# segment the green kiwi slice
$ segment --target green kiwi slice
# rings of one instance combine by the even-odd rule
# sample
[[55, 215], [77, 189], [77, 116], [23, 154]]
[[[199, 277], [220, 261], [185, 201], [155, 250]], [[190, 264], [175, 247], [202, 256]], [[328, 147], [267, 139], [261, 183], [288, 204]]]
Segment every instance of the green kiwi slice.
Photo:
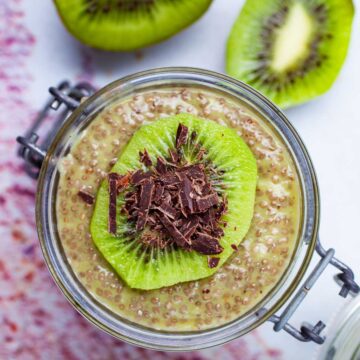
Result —
[[[226, 199], [227, 209], [221, 217], [223, 234], [219, 240], [223, 251], [215, 257], [210, 257], [194, 251], [188, 251], [173, 245], [164, 248], [156, 247], [144, 247], [139, 240], [148, 229], [136, 231], [121, 212], [126, 195], [120, 194], [117, 200], [117, 222], [116, 235], [109, 233], [108, 226], [109, 193], [107, 179], [103, 181], [98, 192], [90, 228], [93, 241], [105, 258], [126, 283], [132, 288], [147, 289], [154, 289], [182, 282], [200, 279], [211, 275], [226, 261], [243, 239], [249, 229], [253, 214], [257, 176], [256, 160], [247, 145], [234, 130], [220, 125], [212, 121], [201, 119], [188, 114], [181, 114], [174, 116], [160, 119], [137, 130], [122, 152], [110, 173], [125, 174], [141, 169], [146, 170], [145, 166], [139, 159], [139, 153], [146, 149], [153, 165], [158, 157], [165, 157], [174, 146], [179, 124], [186, 126], [193, 135], [181, 149], [182, 155], [187, 164], [200, 163], [213, 169], [212, 184], [218, 195]], [[199, 161], [200, 148], [206, 150]], [[215, 267], [210, 266], [214, 258], [216, 262]]]
[[341, 68], [346, 56], [350, 37], [354, 8], [351, 0], [317, 0], [305, 1], [299, 0], [269, 1], [247, 0], [231, 31], [227, 44], [226, 67], [228, 74], [251, 85], [273, 101], [279, 106], [284, 108], [305, 102], [322, 94], [328, 90], [335, 80]]
[[55, 4], [62, 20], [68, 31], [83, 43], [96, 48], [115, 51], [127, 51], [137, 49], [163, 40], [173, 35], [197, 20], [209, 7], [211, 0], [92, 0], [55, 0]]

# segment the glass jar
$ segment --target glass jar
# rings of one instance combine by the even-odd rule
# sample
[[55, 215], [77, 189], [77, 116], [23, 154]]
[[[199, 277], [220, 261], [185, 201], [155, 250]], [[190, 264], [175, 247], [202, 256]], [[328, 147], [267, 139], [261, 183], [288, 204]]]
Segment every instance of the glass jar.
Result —
[[[306, 149], [298, 134], [282, 112], [264, 96], [245, 84], [223, 75], [204, 70], [188, 68], [164, 68], [137, 73], [114, 82], [80, 101], [81, 95], [89, 95], [90, 88], [82, 84], [72, 89], [65, 83], [58, 88], [50, 88], [53, 97], [42, 114], [51, 108], [57, 108], [62, 104], [66, 105], [66, 119], [61, 119], [62, 125], [56, 127], [43, 147], [37, 145], [37, 134], [32, 134], [27, 137], [19, 137], [18, 141], [22, 144], [21, 153], [30, 165], [40, 167], [36, 206], [36, 220], [41, 247], [48, 267], [55, 281], [71, 304], [90, 321], [113, 336], [136, 345], [161, 350], [187, 350], [204, 348], [221, 344], [241, 336], [258, 326], [268, 319], [274, 323], [276, 331], [283, 329], [303, 342], [313, 340], [320, 343], [324, 340], [319, 334], [322, 329], [322, 324], [312, 327], [303, 327], [300, 332], [286, 322], [290, 317], [327, 264], [331, 263], [343, 271], [344, 294], [357, 289], [346, 284], [353, 278], [352, 271], [335, 258], [333, 249], [325, 251], [317, 240], [319, 224], [319, 198], [318, 187], [314, 169]], [[197, 86], [238, 99], [260, 115], [278, 134], [287, 146], [292, 157], [297, 170], [302, 192], [301, 221], [296, 248], [289, 265], [279, 281], [268, 295], [249, 312], [232, 322], [216, 328], [206, 330], [180, 333], [160, 331], [143, 327], [120, 317], [94, 299], [75, 276], [65, 256], [57, 230], [55, 207], [59, 177], [57, 165], [60, 159], [66, 154], [77, 137], [89, 124], [100, 111], [114, 101], [145, 90], [155, 90], [165, 86]], [[320, 262], [300, 290], [296, 291], [313, 256], [316, 247], [321, 257]], [[292, 295], [293, 298], [280, 316], [274, 315]]]
[[358, 296], [353, 299], [344, 307], [337, 314], [330, 325], [329, 333], [326, 341], [317, 358], [321, 360], [360, 360], [360, 296]]

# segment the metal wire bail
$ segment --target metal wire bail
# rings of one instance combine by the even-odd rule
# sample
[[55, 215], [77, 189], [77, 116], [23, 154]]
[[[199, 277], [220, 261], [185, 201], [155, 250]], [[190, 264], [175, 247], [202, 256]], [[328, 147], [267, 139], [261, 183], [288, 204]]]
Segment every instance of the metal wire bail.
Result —
[[[351, 293], [356, 294], [360, 293], [360, 286], [355, 282], [353, 271], [345, 264], [336, 258], [334, 257], [335, 251], [334, 249], [325, 250], [322, 245], [318, 237], [316, 245], [316, 251], [321, 258], [318, 263], [290, 302], [285, 308], [280, 315], [272, 315], [268, 320], [274, 324], [274, 330], [277, 331], [284, 330], [298, 340], [304, 342], [312, 341], [318, 344], [323, 344], [325, 340], [325, 337], [321, 335], [322, 330], [326, 327], [325, 322], [319, 321], [314, 325], [305, 322], [298, 330], [288, 322], [291, 317], [329, 264], [330, 264], [342, 271], [334, 278], [341, 287], [339, 295], [345, 298]], [[259, 314], [259, 315], [267, 310], [263, 309]]]
[[[33, 178], [37, 178], [44, 158], [45, 158], [47, 150], [54, 136], [71, 112], [78, 107], [82, 98], [90, 96], [95, 92], [95, 88], [90, 84], [82, 82], [72, 87], [68, 81], [63, 81], [56, 87], [50, 87], [49, 92], [52, 95], [43, 108], [38, 114], [32, 125], [23, 136], [18, 136], [16, 140], [20, 145], [18, 153], [25, 161], [25, 170], [27, 174]], [[43, 136], [43, 140], [39, 143], [39, 136], [37, 132], [48, 116], [51, 110], [57, 110], [63, 106], [63, 109], [53, 121], [51, 128], [45, 136]]]

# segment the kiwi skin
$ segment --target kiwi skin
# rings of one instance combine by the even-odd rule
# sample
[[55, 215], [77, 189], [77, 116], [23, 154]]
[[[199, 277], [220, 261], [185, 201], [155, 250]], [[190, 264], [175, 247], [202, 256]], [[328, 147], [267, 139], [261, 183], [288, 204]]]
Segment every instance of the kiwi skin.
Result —
[[201, 17], [211, 4], [212, 0], [146, 0], [114, 0], [110, 1], [100, 0], [54, 0], [58, 14], [68, 31], [81, 42], [91, 47], [103, 50], [114, 51], [131, 51], [160, 42], [172, 36], [187, 27]]
[[[228, 74], [254, 87], [283, 109], [306, 102], [328, 91], [336, 79], [345, 60], [350, 39], [354, 8], [351, 0], [319, 0], [305, 1], [295, 0], [262, 2], [255, 0], [247, 0], [234, 24], [227, 42], [226, 63], [226, 70]], [[295, 5], [303, 7], [308, 15], [312, 28], [311, 38], [302, 57], [296, 60], [296, 64], [283, 71], [274, 71], [271, 67], [274, 45], [278, 31], [286, 21], [288, 15]], [[291, 42], [294, 34], [289, 34], [289, 41]]]

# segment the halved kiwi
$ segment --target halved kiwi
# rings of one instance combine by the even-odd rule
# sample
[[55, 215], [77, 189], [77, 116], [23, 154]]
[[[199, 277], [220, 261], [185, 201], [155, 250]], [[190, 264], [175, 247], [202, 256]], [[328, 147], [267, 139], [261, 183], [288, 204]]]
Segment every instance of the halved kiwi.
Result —
[[256, 160], [248, 147], [235, 131], [211, 121], [205, 120], [186, 114], [182, 114], [161, 119], [148, 125], [144, 125], [134, 134], [111, 171], [120, 174], [125, 174], [145, 167], [139, 160], [139, 153], [146, 149], [154, 164], [158, 156], [165, 157], [174, 146], [177, 130], [180, 123], [189, 128], [189, 134], [196, 134], [195, 140], [187, 143], [182, 149], [183, 156], [188, 164], [199, 163], [196, 149], [206, 149], [201, 162], [206, 167], [210, 163], [219, 178], [212, 185], [219, 195], [226, 198], [228, 208], [222, 216], [224, 235], [219, 239], [223, 250], [215, 260], [220, 262], [216, 268], [209, 267], [209, 257], [194, 251], [187, 251], [178, 247], [174, 244], [163, 249], [154, 247], [146, 248], [138, 240], [147, 229], [133, 233], [134, 229], [120, 210], [124, 204], [124, 196], [119, 196], [117, 203], [117, 229], [116, 236], [108, 232], [108, 212], [109, 202], [108, 181], [104, 180], [98, 191], [95, 208], [91, 222], [91, 233], [94, 242], [105, 258], [128, 285], [133, 288], [148, 289], [160, 288], [182, 282], [203, 278], [212, 274], [224, 263], [244, 237], [249, 229], [253, 214], [257, 176]]
[[93, 47], [106, 50], [125, 51], [137, 49], [163, 40], [173, 35], [197, 20], [207, 9], [212, 0], [91, 0], [54, 0], [61, 18], [67, 29], [82, 42]]
[[279, 106], [284, 108], [305, 102], [327, 91], [335, 80], [345, 59], [348, 47], [354, 10], [352, 0], [315, 0], [305, 1], [299, 0], [269, 1], [247, 0], [229, 36], [227, 47], [227, 72], [232, 76], [249, 84], [271, 99]]

